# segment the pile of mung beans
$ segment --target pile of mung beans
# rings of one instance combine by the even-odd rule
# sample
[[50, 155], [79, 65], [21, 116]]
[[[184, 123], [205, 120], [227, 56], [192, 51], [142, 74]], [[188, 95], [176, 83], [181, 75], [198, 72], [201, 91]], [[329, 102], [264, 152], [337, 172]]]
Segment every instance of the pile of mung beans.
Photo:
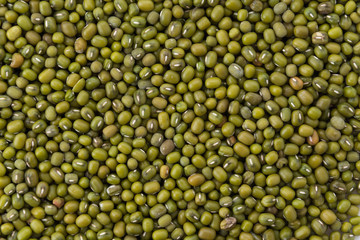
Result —
[[0, 0], [0, 240], [134, 240], [139, 239], [168, 240], [350, 240], [360, 233], [359, 203], [360, 173], [360, 2], [356, 0], [107, 0]]

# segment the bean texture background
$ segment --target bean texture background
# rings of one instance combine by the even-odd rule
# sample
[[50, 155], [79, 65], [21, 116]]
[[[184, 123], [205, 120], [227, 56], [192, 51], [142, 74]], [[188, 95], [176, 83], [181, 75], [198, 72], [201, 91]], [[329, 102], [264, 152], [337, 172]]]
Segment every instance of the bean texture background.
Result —
[[360, 234], [359, 204], [360, 174], [360, 1], [349, 0], [89, 0], [0, 0], [0, 240], [133, 240], [137, 239], [214, 240], [351, 240]]

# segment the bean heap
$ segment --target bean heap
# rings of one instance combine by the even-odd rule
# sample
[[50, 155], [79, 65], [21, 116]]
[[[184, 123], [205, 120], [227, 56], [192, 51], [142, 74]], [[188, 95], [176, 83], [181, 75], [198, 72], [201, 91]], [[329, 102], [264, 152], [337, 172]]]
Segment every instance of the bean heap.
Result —
[[360, 2], [352, 0], [153, 0], [0, 0], [0, 240], [123, 240], [147, 239], [222, 240], [350, 240], [360, 233], [359, 203], [360, 154]]

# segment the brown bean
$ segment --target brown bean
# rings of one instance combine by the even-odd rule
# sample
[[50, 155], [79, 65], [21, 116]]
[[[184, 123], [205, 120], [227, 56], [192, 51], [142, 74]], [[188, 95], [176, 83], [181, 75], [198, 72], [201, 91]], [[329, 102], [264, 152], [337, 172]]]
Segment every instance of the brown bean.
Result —
[[232, 229], [235, 225], [237, 221], [235, 217], [227, 217], [229, 218], [225, 218], [222, 222], [221, 220], [220, 227], [223, 230], [228, 230]]
[[63, 198], [57, 197], [54, 199], [53, 200], [53, 206], [54, 204], [57, 208], [61, 208], [64, 204], [64, 202], [65, 202]]
[[290, 77], [289, 83], [291, 87], [295, 90], [299, 90], [303, 88], [303, 81], [298, 77], [292, 77], [291, 79]]
[[170, 170], [169, 166], [165, 165], [162, 165], [160, 168], [160, 177], [163, 179], [165, 179], [169, 176]]
[[313, 146], [317, 144], [319, 141], [319, 136], [316, 130], [314, 130], [313, 134], [307, 138], [307, 140], [308, 144]]
[[160, 150], [161, 154], [165, 155], [165, 156], [172, 152], [174, 150], [175, 146], [172, 140], [167, 140], [165, 141], [164, 141], [160, 147]]
[[14, 68], [18, 68], [19, 67], [23, 64], [24, 60], [24, 57], [19, 53], [14, 53], [12, 56], [10, 67]]
[[87, 48], [87, 44], [86, 40], [82, 39], [84, 38], [78, 37], [80, 38], [77, 38], [74, 44], [75, 47], [74, 48], [77, 53], [81, 53], [85, 52]]

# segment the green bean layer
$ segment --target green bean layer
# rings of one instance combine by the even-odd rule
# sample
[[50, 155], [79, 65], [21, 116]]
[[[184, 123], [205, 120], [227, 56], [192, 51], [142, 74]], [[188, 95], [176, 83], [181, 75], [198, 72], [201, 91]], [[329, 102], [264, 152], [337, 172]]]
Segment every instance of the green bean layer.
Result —
[[0, 0], [0, 240], [133, 240], [138, 239], [173, 240], [351, 240], [360, 234], [359, 204], [360, 176], [360, 1], [351, 0], [113, 0]]

